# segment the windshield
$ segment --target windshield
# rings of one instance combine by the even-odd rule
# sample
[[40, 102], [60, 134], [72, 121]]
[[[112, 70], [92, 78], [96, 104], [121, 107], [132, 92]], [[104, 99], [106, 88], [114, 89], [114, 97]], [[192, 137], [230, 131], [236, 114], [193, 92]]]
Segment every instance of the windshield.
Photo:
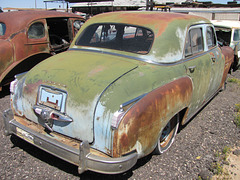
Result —
[[132, 25], [122, 24], [93, 24], [95, 25], [91, 25], [85, 29], [83, 33], [81, 34], [79, 39], [77, 40], [76, 45], [95, 47], [111, 49], [142, 54], [147, 54], [150, 50], [153, 40], [153, 32], [150, 30], [143, 27], [131, 26]]
[[0, 23], [0, 36], [3, 36], [5, 33], [6, 29], [6, 25], [4, 23]]

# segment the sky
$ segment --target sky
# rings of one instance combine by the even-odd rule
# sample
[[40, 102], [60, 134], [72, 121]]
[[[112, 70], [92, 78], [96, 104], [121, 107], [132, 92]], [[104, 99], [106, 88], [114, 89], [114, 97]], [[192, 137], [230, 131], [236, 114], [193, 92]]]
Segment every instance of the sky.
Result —
[[[9, 7], [16, 8], [36, 8], [34, 7], [41, 8], [45, 8], [45, 5], [44, 0], [0, 0], [0, 6], [2, 9], [5, 8]], [[64, 3], [53, 2], [55, 3], [47, 3], [47, 8], [66, 8], [66, 3], [62, 4]], [[227, 4], [228, 1], [233, 1], [231, 0], [198, 0], [201, 1], [213, 1], [211, 2], [216, 3]], [[71, 6], [72, 4], [68, 5]], [[238, 3], [240, 3], [239, 1]]]
[[[0, 0], [0, 6], [2, 9], [5, 8], [9, 7], [14, 8], [36, 8], [34, 7], [41, 8], [45, 8], [45, 5], [44, 0]], [[66, 3], [63, 4], [62, 2], [52, 2], [54, 3], [51, 2], [47, 3], [47, 8], [59, 8], [60, 5], [60, 8], [66, 8]]]

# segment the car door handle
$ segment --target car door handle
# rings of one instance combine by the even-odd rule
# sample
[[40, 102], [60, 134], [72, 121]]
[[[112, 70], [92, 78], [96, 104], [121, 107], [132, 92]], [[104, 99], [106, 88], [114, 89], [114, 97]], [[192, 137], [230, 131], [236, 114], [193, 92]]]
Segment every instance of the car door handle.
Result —
[[193, 73], [196, 67], [197, 66], [192, 66], [188, 67], [188, 68], [191, 74], [192, 73]]

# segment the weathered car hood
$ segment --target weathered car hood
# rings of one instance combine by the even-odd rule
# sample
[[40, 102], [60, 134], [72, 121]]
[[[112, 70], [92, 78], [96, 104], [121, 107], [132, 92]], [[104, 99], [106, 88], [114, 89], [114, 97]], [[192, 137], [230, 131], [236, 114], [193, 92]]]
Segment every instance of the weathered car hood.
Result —
[[39, 103], [39, 98], [43, 92], [41, 91], [48, 92], [50, 87], [51, 92], [64, 92], [67, 97], [60, 101], [63, 103], [66, 99], [66, 105], [62, 113], [73, 119], [73, 122], [62, 122], [54, 121], [53, 130], [71, 137], [92, 142], [94, 141], [93, 132], [93, 118], [96, 105], [102, 92], [114, 81], [125, 73], [137, 67], [133, 62], [129, 62], [120, 57], [116, 56], [97, 53], [80, 51], [76, 51], [72, 50], [52, 57], [39, 64], [26, 74], [23, 89], [22, 98], [23, 114], [25, 117], [38, 123], [40, 121], [36, 114], [33, 110], [33, 106]]

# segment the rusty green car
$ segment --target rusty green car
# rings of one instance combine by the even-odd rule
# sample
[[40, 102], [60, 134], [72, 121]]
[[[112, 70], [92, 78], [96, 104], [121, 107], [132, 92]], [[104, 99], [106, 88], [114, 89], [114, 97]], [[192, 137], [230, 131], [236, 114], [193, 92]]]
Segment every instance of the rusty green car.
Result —
[[80, 30], [67, 51], [51, 57], [37, 65], [27, 73], [17, 75], [15, 80], [10, 84], [11, 98], [11, 108], [4, 112], [5, 131], [6, 135], [14, 134], [34, 145], [60, 158], [78, 166], [79, 173], [89, 170], [102, 173], [113, 174], [125, 172], [133, 167], [139, 158], [146, 156], [154, 151], [159, 154], [163, 153], [170, 147], [173, 142], [179, 126], [185, 124], [213, 97], [224, 87], [227, 74], [232, 63], [234, 54], [230, 47], [218, 47], [214, 27], [208, 20], [201, 17], [183, 14], [152, 12], [114, 12], [97, 15], [86, 22]]

